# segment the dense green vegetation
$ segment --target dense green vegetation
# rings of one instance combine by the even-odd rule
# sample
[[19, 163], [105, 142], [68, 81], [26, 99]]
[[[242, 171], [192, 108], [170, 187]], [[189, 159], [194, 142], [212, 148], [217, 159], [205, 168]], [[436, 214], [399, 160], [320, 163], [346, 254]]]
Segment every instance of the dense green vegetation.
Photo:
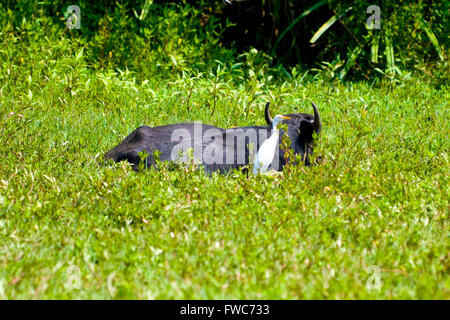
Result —
[[[132, 2], [111, 4], [106, 15], [100, 5], [90, 14], [88, 2], [81, 2], [84, 31], [66, 29], [62, 2], [52, 8], [49, 2], [9, 1], [0, 7], [0, 205], [0, 299], [116, 298], [159, 299], [185, 298], [204, 299], [262, 298], [269, 299], [450, 298], [449, 257], [449, 133], [448, 48], [442, 44], [443, 61], [426, 50], [414, 67], [405, 62], [403, 72], [367, 72], [369, 81], [340, 82], [336, 65], [329, 61], [316, 70], [279, 63], [277, 57], [256, 49], [238, 51], [220, 41], [226, 27], [212, 14], [206, 23], [201, 18], [205, 9], [203, 5], [152, 4], [144, 19], [141, 0], [134, 16]], [[187, 166], [135, 172], [125, 163], [105, 165], [101, 157], [139, 125], [156, 125], [197, 120], [222, 127], [264, 124], [263, 109], [265, 101], [271, 101], [274, 113], [312, 112], [309, 101], [314, 101], [320, 110], [324, 127], [314, 152], [323, 156], [323, 164], [311, 168], [289, 167], [282, 175], [249, 177], [239, 172], [208, 175]], [[16, 6], [28, 4], [19, 14]]]

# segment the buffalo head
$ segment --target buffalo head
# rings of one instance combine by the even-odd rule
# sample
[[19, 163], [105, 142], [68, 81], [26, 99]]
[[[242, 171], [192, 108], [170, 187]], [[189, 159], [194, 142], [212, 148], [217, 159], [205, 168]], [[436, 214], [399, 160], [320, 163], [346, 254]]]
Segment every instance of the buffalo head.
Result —
[[[304, 161], [305, 165], [310, 166], [310, 161], [309, 156], [312, 155], [314, 143], [313, 134], [319, 135], [322, 127], [319, 111], [313, 102], [312, 105], [314, 112], [314, 116], [303, 113], [295, 113], [285, 114], [285, 116], [290, 117], [290, 120], [285, 120], [284, 123], [287, 124], [287, 135], [289, 136], [294, 154], [301, 155], [301, 157]], [[268, 125], [272, 127], [272, 118], [270, 114], [270, 102], [267, 102], [265, 109], [265, 118]], [[279, 159], [284, 165], [284, 159]]]

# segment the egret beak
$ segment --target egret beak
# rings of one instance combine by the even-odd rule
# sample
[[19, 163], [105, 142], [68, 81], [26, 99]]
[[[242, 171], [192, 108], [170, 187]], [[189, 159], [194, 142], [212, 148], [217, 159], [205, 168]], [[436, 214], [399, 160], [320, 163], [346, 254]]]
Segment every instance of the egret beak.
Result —
[[284, 120], [289, 119], [291, 119], [291, 117], [283, 116], [279, 117]]

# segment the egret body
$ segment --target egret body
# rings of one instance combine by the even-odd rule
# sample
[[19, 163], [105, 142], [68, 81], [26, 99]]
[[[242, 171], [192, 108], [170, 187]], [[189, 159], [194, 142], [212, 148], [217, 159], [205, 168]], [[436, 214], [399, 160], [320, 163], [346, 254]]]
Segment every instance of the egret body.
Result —
[[276, 115], [272, 122], [272, 135], [266, 140], [263, 143], [260, 147], [254, 159], [253, 174], [256, 175], [259, 173], [264, 173], [272, 162], [275, 155], [276, 148], [279, 138], [279, 130], [277, 127], [277, 125], [286, 119], [290, 119], [290, 117], [280, 115]]

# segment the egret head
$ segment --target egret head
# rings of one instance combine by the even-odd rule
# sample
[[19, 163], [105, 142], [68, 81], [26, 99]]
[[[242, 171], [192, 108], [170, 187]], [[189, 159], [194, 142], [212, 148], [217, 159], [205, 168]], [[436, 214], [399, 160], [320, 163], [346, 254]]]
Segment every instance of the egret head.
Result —
[[283, 121], [284, 120], [288, 120], [292, 118], [286, 116], [280, 115], [276, 115], [273, 120], [272, 123], [273, 128], [277, 128], [277, 125]]

